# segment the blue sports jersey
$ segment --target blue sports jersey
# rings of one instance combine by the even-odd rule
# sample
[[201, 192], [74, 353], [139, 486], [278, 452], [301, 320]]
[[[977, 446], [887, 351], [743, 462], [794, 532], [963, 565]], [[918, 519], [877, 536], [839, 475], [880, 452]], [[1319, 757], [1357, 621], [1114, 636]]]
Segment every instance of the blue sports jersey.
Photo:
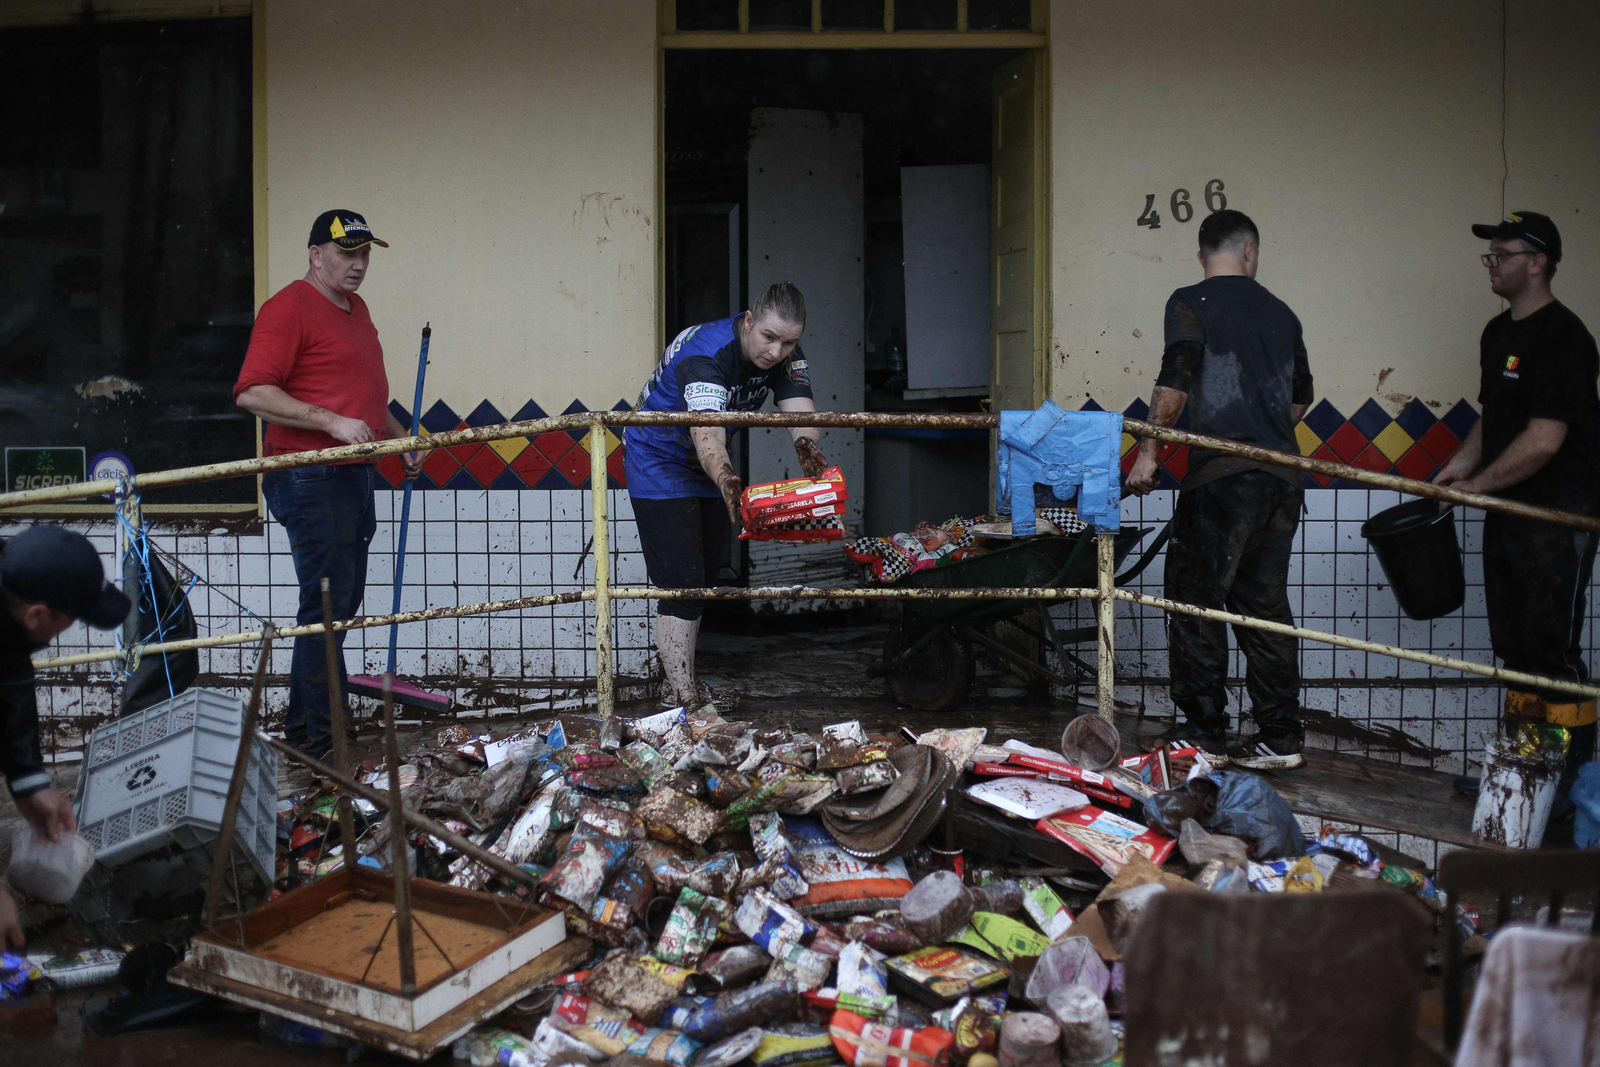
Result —
[[[804, 355], [798, 345], [787, 359], [764, 371], [743, 359], [736, 328], [740, 315], [687, 328], [672, 341], [635, 404], [637, 411], [755, 411], [761, 407], [770, 391], [776, 400], [813, 396]], [[691, 497], [720, 497], [720, 491], [701, 468], [688, 427], [634, 427], [627, 427], [623, 436], [628, 490], [631, 496], [652, 499]]]

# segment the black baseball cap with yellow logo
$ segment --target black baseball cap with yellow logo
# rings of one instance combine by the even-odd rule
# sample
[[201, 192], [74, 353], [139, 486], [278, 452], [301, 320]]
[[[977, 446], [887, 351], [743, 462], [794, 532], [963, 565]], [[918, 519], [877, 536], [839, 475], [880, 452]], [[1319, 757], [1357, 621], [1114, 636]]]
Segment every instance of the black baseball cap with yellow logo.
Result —
[[1552, 262], [1559, 262], [1562, 257], [1562, 246], [1560, 234], [1552, 220], [1546, 215], [1528, 211], [1509, 212], [1499, 223], [1471, 225], [1472, 233], [1480, 239], [1497, 240], [1519, 239], [1528, 243], [1533, 250], [1547, 254]]
[[373, 235], [369, 226], [363, 216], [347, 209], [335, 209], [323, 213], [314, 221], [308, 240], [308, 246], [315, 246], [331, 242], [346, 250], [354, 250], [370, 243], [386, 248], [389, 244]]

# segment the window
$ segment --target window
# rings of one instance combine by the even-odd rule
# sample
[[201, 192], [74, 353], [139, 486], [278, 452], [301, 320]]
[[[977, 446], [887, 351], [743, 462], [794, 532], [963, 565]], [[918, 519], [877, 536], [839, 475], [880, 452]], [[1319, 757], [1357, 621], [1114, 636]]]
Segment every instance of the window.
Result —
[[[222, 18], [0, 29], [0, 196], [0, 441], [7, 446], [81, 446], [89, 459], [104, 451], [122, 452], [140, 472], [253, 456], [255, 422], [230, 400], [253, 320], [253, 277], [250, 19]], [[253, 480], [233, 479], [162, 490], [153, 503], [253, 503]]]

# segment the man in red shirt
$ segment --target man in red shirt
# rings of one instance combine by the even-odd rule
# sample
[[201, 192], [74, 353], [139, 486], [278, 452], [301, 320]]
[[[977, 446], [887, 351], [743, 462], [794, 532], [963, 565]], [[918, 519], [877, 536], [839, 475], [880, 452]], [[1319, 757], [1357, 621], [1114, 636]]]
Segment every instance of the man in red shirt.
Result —
[[[368, 267], [372, 244], [387, 248], [358, 213], [336, 208], [317, 217], [309, 237], [307, 274], [269, 299], [259, 311], [233, 396], [238, 405], [266, 422], [264, 454], [277, 455], [410, 436], [388, 409], [389, 392], [379, 339], [365, 303], [356, 294]], [[328, 577], [335, 619], [353, 618], [363, 599], [368, 547], [376, 529], [374, 505], [375, 470], [366, 460], [277, 471], [263, 476], [263, 493], [270, 512], [287, 530], [300, 590], [297, 624], [323, 622], [320, 580]], [[323, 636], [297, 637], [293, 649], [286, 731], [289, 742], [325, 759], [331, 748], [330, 703]], [[422, 457], [414, 452], [404, 457], [408, 479], [417, 477]], [[341, 695], [346, 670], [340, 657]]]

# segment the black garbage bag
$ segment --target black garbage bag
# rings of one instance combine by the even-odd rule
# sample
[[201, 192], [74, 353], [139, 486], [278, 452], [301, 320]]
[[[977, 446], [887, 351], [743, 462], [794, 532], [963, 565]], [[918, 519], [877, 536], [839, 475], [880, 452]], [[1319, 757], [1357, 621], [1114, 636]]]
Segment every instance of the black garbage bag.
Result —
[[[185, 640], [197, 637], [197, 625], [183, 587], [153, 554], [149, 559], [149, 569], [141, 580], [139, 591], [139, 629], [141, 642]], [[118, 716], [122, 717], [155, 705], [183, 692], [195, 682], [199, 673], [199, 658], [197, 649], [145, 656], [126, 683]]]

